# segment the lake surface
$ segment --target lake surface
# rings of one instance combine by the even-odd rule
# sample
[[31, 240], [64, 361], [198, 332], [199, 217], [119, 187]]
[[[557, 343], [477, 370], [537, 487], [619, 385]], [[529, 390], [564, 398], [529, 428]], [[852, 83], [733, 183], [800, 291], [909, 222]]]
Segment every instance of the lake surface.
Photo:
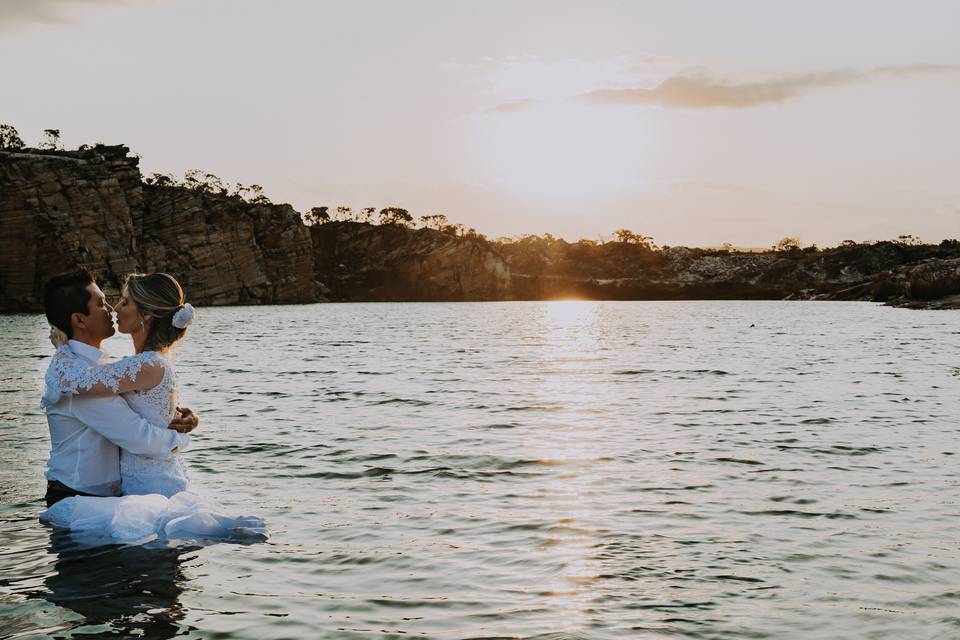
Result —
[[[41, 315], [0, 316], [0, 637], [295, 638], [836, 638], [960, 638], [960, 441], [960, 313], [904, 311], [862, 303], [790, 302], [539, 302], [535, 303], [358, 304], [200, 309], [197, 324], [176, 355], [184, 402], [199, 412], [202, 424], [185, 459], [194, 483], [235, 511], [264, 515], [273, 530], [268, 543], [161, 550], [117, 546], [84, 551], [60, 549], [59, 536], [38, 522], [49, 438], [37, 398], [50, 347]], [[129, 339], [119, 335], [104, 344], [114, 354], [130, 353]]]

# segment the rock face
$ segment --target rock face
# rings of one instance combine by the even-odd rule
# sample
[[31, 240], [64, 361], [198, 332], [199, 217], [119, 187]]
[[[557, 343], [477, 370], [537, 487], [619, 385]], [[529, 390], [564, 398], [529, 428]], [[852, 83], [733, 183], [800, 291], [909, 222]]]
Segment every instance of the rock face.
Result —
[[157, 187], [143, 184], [136, 157], [129, 156], [127, 147], [98, 147], [84, 151], [0, 153], [0, 311], [40, 310], [42, 285], [53, 274], [83, 266], [97, 273], [104, 289], [115, 293], [128, 272], [166, 271], [177, 275], [192, 301], [201, 304], [234, 304], [297, 303], [319, 301], [309, 232], [290, 205], [249, 204], [237, 198], [217, 196], [179, 187]]
[[0, 309], [7, 311], [36, 311], [41, 303], [39, 297], [44, 281], [51, 275], [79, 265], [93, 265], [110, 281], [138, 268], [138, 247], [134, 231], [134, 211], [142, 206], [143, 199], [137, 160], [128, 156], [126, 147], [113, 147], [94, 152], [0, 153]]
[[425, 229], [413, 230], [391, 225], [377, 226], [360, 223], [342, 222], [311, 226], [318, 279], [328, 287], [333, 298], [338, 300], [429, 301], [503, 300], [511, 297], [511, 275], [504, 259], [488, 242], [468, 237], [460, 238]]
[[907, 274], [906, 289], [906, 297], [916, 300], [933, 300], [950, 296], [960, 295], [960, 258], [956, 259], [930, 260], [910, 269]]
[[804, 299], [871, 300], [911, 306], [960, 307], [960, 241], [920, 246], [888, 242], [841, 247], [836, 249], [746, 253], [676, 247], [662, 250], [626, 242], [570, 243], [549, 236], [524, 238], [512, 243], [492, 243], [477, 235], [456, 236], [431, 230], [351, 222], [333, 222], [307, 227], [290, 205], [258, 204], [197, 189], [144, 183], [137, 162], [125, 146], [101, 146], [79, 151], [0, 151], [0, 311], [40, 311], [42, 285], [51, 275], [82, 266], [97, 272], [104, 289], [115, 294], [127, 272], [166, 271], [177, 275], [192, 302], [203, 305], [304, 303], [328, 300], [399, 301], [442, 301], [544, 299], [573, 296], [590, 299]]
[[[960, 281], [956, 269], [960, 254], [960, 243], [946, 241], [940, 245], [910, 246], [891, 242], [857, 245], [820, 251], [802, 250], [760, 253], [746, 253], [673, 247], [658, 251], [622, 244], [582, 247], [566, 245], [551, 256], [531, 256], [530, 247], [522, 255], [510, 255], [511, 263], [524, 267], [513, 271], [513, 291], [516, 298], [533, 299], [573, 296], [590, 299], [791, 299], [864, 300], [915, 305], [922, 301], [960, 294]], [[579, 272], [571, 267], [571, 262], [580, 263]]]
[[510, 296], [510, 273], [503, 258], [488, 243], [472, 238], [458, 238], [432, 231], [352, 223], [332, 223], [311, 228], [304, 225], [299, 214], [288, 204], [255, 204], [233, 197], [180, 187], [143, 184], [137, 158], [128, 155], [128, 148], [100, 146], [80, 152], [0, 151], [0, 311], [40, 311], [43, 283], [52, 275], [83, 266], [95, 272], [106, 292], [116, 294], [126, 273], [164, 271], [176, 275], [193, 303], [204, 305], [308, 303], [329, 300], [465, 300], [501, 299]]
[[884, 301], [891, 305], [915, 308], [938, 309], [960, 309], [960, 257], [948, 258], [929, 258], [916, 265], [905, 265], [883, 273], [877, 279], [877, 283], [882, 286]]
[[314, 277], [314, 265], [308, 229], [302, 224], [299, 214], [288, 205], [249, 204], [238, 200], [177, 187], [144, 186], [144, 206], [134, 220], [135, 233], [142, 245], [140, 268], [144, 271], [166, 271], [178, 275], [191, 297], [203, 304], [219, 305], [240, 304], [277, 304], [314, 302], [320, 299]]

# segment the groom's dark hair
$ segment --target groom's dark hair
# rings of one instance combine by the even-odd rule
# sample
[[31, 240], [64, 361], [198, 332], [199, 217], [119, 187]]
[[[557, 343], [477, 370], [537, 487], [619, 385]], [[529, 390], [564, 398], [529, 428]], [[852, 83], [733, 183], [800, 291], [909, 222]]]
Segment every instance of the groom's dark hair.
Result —
[[70, 318], [73, 313], [89, 314], [89, 307], [90, 293], [86, 288], [89, 284], [97, 282], [95, 276], [85, 269], [62, 274], [52, 277], [44, 285], [44, 304], [46, 316], [49, 323], [64, 332], [70, 338], [74, 337]]

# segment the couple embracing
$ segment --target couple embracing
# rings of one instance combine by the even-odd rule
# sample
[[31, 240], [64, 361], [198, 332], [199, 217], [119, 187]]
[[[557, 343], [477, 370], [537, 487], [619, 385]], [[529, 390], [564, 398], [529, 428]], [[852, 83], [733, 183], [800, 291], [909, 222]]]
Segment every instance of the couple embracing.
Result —
[[[160, 540], [262, 539], [268, 535], [262, 518], [224, 515], [213, 502], [192, 490], [180, 454], [190, 443], [189, 433], [199, 424], [193, 411], [177, 407], [178, 387], [170, 349], [183, 338], [196, 315], [177, 280], [168, 274], [130, 275], [123, 286], [121, 298], [111, 307], [90, 272], [81, 271], [54, 277], [45, 284], [44, 301], [47, 319], [52, 326], [51, 339], [57, 347], [46, 374], [43, 404], [50, 432], [51, 451], [47, 472], [46, 510], [40, 519], [70, 531], [80, 541], [96, 543], [138, 543]], [[130, 335], [136, 355], [109, 362], [100, 348], [102, 341], [114, 334], [113, 312], [120, 332]]]

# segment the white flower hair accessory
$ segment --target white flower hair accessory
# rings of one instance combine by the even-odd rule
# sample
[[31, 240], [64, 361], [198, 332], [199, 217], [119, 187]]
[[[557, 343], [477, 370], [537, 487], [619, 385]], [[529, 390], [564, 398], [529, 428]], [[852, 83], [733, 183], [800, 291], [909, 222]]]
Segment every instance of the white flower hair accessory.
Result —
[[68, 342], [69, 338], [63, 331], [58, 328], [51, 325], [49, 336], [51, 343], [55, 348], [59, 348]]
[[195, 309], [190, 303], [186, 303], [175, 313], [172, 319], [172, 324], [175, 328], [184, 329], [190, 325], [193, 321], [195, 316]]

